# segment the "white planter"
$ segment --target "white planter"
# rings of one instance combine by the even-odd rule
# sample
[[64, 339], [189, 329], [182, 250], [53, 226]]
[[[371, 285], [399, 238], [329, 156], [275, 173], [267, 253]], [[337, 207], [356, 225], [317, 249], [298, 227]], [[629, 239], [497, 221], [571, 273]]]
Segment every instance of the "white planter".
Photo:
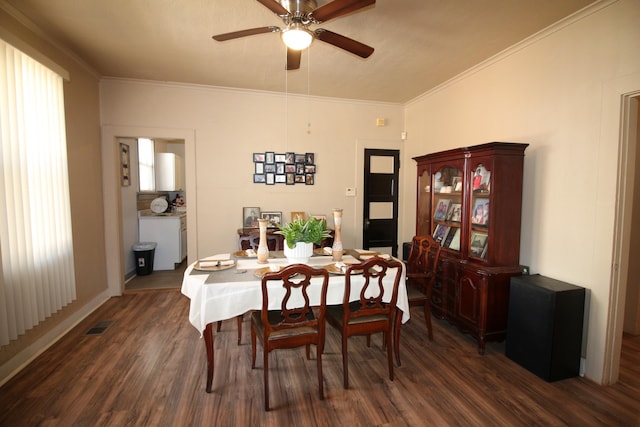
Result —
[[289, 248], [285, 240], [284, 247], [284, 254], [288, 260], [288, 264], [300, 263], [304, 264], [308, 262], [313, 253], [313, 243], [308, 243], [298, 242], [293, 249]]

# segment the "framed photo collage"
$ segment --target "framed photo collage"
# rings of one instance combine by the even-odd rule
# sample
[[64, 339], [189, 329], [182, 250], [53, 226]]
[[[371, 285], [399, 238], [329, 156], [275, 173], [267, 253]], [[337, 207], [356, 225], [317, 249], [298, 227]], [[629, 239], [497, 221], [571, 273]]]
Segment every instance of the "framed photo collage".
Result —
[[253, 182], [256, 183], [270, 185], [280, 184], [293, 185], [297, 184], [314, 185], [316, 172], [315, 153], [305, 153], [301, 154], [290, 152], [283, 153], [267, 152], [262, 153], [253, 153], [253, 161], [254, 165]]

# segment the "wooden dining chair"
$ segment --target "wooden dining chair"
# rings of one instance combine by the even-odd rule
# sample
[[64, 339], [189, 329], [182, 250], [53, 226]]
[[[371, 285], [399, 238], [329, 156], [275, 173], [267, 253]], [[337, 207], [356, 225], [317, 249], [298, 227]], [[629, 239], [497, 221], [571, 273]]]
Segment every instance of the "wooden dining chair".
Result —
[[[432, 341], [433, 337], [431, 317], [431, 296], [433, 287], [436, 277], [441, 248], [441, 245], [429, 235], [413, 237], [407, 262], [406, 282], [409, 307], [416, 306], [424, 306], [424, 314], [429, 340]], [[395, 319], [394, 338], [394, 349], [397, 365], [400, 366], [399, 344], [400, 340], [401, 318], [399, 312]]]
[[[387, 260], [379, 257], [373, 257], [361, 263], [351, 265], [347, 268], [345, 278], [345, 290], [342, 304], [328, 307], [326, 316], [327, 322], [340, 331], [342, 336], [343, 380], [345, 390], [349, 385], [348, 370], [348, 337], [355, 335], [367, 335], [367, 345], [371, 334], [383, 332], [383, 339], [387, 352], [389, 375], [390, 380], [394, 379], [392, 349], [391, 341], [396, 311], [396, 305], [403, 264], [397, 260], [391, 259]], [[360, 291], [358, 300], [350, 302], [351, 291], [353, 276], [363, 274], [364, 284]], [[383, 281], [388, 275], [393, 278], [393, 287], [386, 292], [391, 292], [390, 301], [386, 303], [382, 300], [385, 293]]]
[[[269, 411], [269, 371], [268, 367], [269, 353], [276, 349], [287, 349], [306, 346], [306, 358], [310, 359], [310, 344], [316, 345], [317, 372], [320, 399], [324, 399], [322, 365], [322, 355], [325, 338], [325, 318], [328, 277], [327, 269], [315, 269], [303, 264], [293, 264], [280, 271], [265, 274], [262, 279], [262, 293], [263, 297], [261, 310], [252, 312], [251, 317], [252, 366], [255, 369], [256, 351], [256, 338], [261, 341], [263, 348], [264, 389], [265, 411]], [[322, 279], [322, 285], [319, 305], [315, 314], [310, 302], [308, 289], [311, 283], [311, 279], [319, 275]], [[268, 310], [270, 298], [282, 298], [279, 310]]]

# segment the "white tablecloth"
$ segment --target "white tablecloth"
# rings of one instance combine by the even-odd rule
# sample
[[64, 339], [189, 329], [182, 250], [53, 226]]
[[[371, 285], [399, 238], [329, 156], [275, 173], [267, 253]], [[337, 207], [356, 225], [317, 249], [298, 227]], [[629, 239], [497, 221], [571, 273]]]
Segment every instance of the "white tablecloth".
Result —
[[[208, 324], [222, 320], [230, 319], [252, 310], [260, 310], [262, 306], [262, 298], [261, 279], [254, 274], [256, 269], [265, 267], [265, 264], [258, 264], [255, 257], [237, 260], [237, 266], [227, 270], [208, 272], [194, 271], [195, 262], [185, 270], [182, 286], [182, 293], [190, 299], [189, 321], [202, 334]], [[344, 275], [330, 274], [327, 298], [327, 305], [341, 304], [343, 299], [345, 279]], [[397, 306], [402, 312], [402, 323], [408, 321], [410, 316], [405, 281], [405, 272], [402, 268], [397, 301]], [[314, 278], [309, 289], [311, 304], [319, 304], [322, 278]], [[363, 275], [353, 275], [351, 279], [352, 288], [350, 300], [358, 300], [360, 290], [364, 282]], [[310, 258], [308, 265], [315, 267], [325, 266], [332, 263], [331, 256], [319, 256]], [[391, 297], [392, 275], [388, 274], [383, 281], [385, 288], [384, 300], [388, 302]], [[283, 266], [287, 265], [287, 258], [271, 258], [268, 265]], [[281, 298], [274, 298], [270, 291], [270, 309], [280, 309]], [[357, 259], [348, 255], [343, 257], [344, 263], [358, 263]], [[206, 259], [229, 259], [229, 254], [220, 254]], [[282, 296], [285, 290], [280, 289]]]

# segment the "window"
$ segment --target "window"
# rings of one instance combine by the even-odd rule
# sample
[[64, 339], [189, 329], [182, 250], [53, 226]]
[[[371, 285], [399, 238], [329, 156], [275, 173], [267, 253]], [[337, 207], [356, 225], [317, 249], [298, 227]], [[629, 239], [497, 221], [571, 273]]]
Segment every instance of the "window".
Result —
[[155, 154], [154, 141], [147, 138], [138, 138], [138, 152], [139, 174], [139, 191], [155, 191], [155, 185], [154, 160]]
[[76, 296], [67, 162], [66, 133], [64, 119], [63, 84], [62, 77], [0, 39], [0, 171], [0, 265], [0, 345], [7, 344], [74, 300]]

